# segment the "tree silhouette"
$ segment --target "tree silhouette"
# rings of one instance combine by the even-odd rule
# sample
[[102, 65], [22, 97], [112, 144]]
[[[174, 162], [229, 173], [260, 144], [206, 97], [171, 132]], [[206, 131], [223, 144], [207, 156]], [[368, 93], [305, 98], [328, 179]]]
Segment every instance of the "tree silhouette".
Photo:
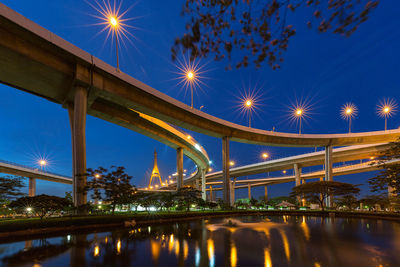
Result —
[[395, 142], [390, 143], [390, 146], [387, 150], [382, 152], [377, 159], [377, 160], [372, 162], [371, 165], [377, 165], [382, 169], [379, 174], [375, 177], [369, 179], [369, 183], [372, 192], [377, 192], [385, 190], [388, 190], [388, 186], [392, 188], [392, 193], [395, 195], [400, 193], [400, 164], [390, 162], [393, 160], [400, 159], [400, 140]]
[[135, 186], [130, 184], [132, 177], [125, 173], [125, 168], [121, 166], [119, 167], [112, 166], [110, 171], [102, 167], [99, 167], [95, 170], [90, 168], [87, 170], [88, 178], [87, 187], [84, 189], [88, 191], [93, 191], [92, 197], [98, 200], [103, 200], [111, 205], [112, 209], [112, 215], [115, 211], [116, 205], [121, 204], [128, 204], [130, 201], [133, 194], [135, 194], [136, 190]]
[[343, 196], [354, 195], [359, 193], [360, 189], [353, 185], [352, 184], [333, 181], [318, 181], [316, 182], [311, 182], [300, 185], [293, 188], [291, 195], [295, 197], [299, 196], [304, 198], [311, 202], [318, 202], [322, 210], [325, 208], [324, 201], [328, 196]]
[[[329, 32], [346, 36], [350, 36], [360, 25], [368, 19], [371, 11], [377, 7], [379, 0], [332, 0], [328, 1], [312, 0], [266, 0], [262, 1], [248, 0], [186, 0], [181, 14], [189, 18], [186, 28], [186, 32], [180, 37], [176, 38], [174, 46], [171, 48], [173, 61], [177, 58], [178, 51], [190, 52], [191, 58], [208, 56], [213, 53], [215, 61], [225, 58], [231, 59], [231, 53], [240, 50], [246, 50], [245, 55], [235, 63], [235, 68], [246, 67], [252, 60], [257, 68], [266, 60], [273, 69], [279, 68], [279, 64], [283, 61], [282, 54], [288, 47], [290, 38], [296, 34], [295, 27], [288, 22], [291, 14], [304, 7], [300, 12], [307, 12], [305, 22], [309, 28], [316, 27], [319, 33]], [[234, 56], [235, 60], [239, 57]]]

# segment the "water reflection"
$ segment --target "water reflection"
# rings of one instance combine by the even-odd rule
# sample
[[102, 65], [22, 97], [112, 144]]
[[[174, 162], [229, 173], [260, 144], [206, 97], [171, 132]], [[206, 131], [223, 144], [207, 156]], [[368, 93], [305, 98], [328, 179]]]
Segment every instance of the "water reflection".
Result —
[[262, 266], [266, 267], [287, 266], [347, 266], [351, 265], [362, 266], [400, 266], [400, 225], [394, 222], [384, 221], [306, 217], [280, 216], [282, 217], [244, 217], [237, 219], [220, 219], [148, 226], [128, 230], [122, 229], [104, 233], [88, 234], [69, 234], [64, 236], [0, 244], [0, 266], [7, 266], [107, 266], [204, 266], [208, 267], [223, 266], [239, 267], [244, 266]]

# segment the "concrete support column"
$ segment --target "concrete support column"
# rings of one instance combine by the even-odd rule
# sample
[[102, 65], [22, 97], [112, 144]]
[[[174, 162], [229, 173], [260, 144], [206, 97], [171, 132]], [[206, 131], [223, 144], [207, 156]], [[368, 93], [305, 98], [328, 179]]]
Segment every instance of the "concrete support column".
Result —
[[177, 150], [177, 190], [178, 190], [183, 187], [183, 148], [179, 147]]
[[268, 187], [266, 184], [264, 188], [265, 188], [264, 198], [266, 202], [267, 200], [268, 202]]
[[209, 190], [210, 197], [210, 201], [211, 201], [215, 200], [213, 198], [213, 189], [211, 185], [210, 187], [210, 192]]
[[31, 198], [32, 197], [36, 195], [36, 179], [34, 178], [29, 177], [29, 183], [28, 194]]
[[294, 164], [294, 170], [295, 178], [295, 182], [296, 186], [300, 185], [301, 183], [301, 168], [299, 168], [298, 164]]
[[205, 200], [206, 200], [206, 184], [205, 173], [206, 173], [205, 169], [202, 169], [201, 172], [201, 185], [202, 199]]
[[[333, 181], [333, 169], [332, 171], [333, 166], [332, 151], [332, 147], [333, 146], [329, 145], [325, 147], [325, 180], [328, 181]], [[332, 197], [330, 195], [326, 200], [326, 207], [328, 208], [332, 207], [331, 206]]]
[[[301, 169], [297, 163], [295, 163], [294, 166], [295, 181], [295, 185], [298, 186], [301, 184]], [[301, 197], [299, 196], [297, 196], [297, 202], [300, 203], [301, 201]]]
[[73, 108], [70, 106], [68, 107], [71, 127], [72, 137], [73, 166], [73, 197], [74, 205], [78, 207], [87, 203], [87, 197], [84, 189], [86, 185], [86, 137], [85, 133], [86, 125], [87, 101], [87, 89], [80, 86], [75, 86], [75, 92]]
[[233, 206], [235, 201], [235, 188], [236, 178], [233, 178], [232, 182], [231, 180], [230, 194], [231, 206]]
[[226, 205], [230, 205], [231, 201], [230, 200], [230, 185], [229, 166], [230, 168], [229, 161], [230, 161], [229, 156], [229, 137], [223, 137], [222, 140], [222, 170], [223, 176], [222, 174], [223, 184], [223, 200]]
[[252, 184], [248, 183], [248, 195], [249, 201], [251, 198], [251, 185]]

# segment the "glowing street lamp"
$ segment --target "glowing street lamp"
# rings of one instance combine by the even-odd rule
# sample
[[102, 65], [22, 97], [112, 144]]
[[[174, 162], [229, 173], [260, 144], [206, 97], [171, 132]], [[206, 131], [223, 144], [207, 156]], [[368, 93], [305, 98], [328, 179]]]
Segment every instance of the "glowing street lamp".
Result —
[[296, 99], [296, 102], [292, 103], [290, 107], [289, 108], [288, 113], [290, 121], [295, 123], [299, 125], [299, 134], [303, 133], [302, 132], [302, 128], [303, 120], [310, 118], [310, 113], [312, 106], [309, 100], [305, 99]]
[[304, 109], [303, 109], [299, 107], [300, 108], [296, 108], [294, 112], [294, 116], [298, 118], [299, 122], [299, 134], [301, 134], [302, 123], [302, 119], [304, 114]]
[[96, 1], [85, 1], [99, 14], [90, 15], [100, 20], [100, 22], [93, 25], [102, 25], [105, 27], [99, 33], [107, 32], [107, 38], [111, 36], [116, 39], [116, 68], [119, 73], [119, 43], [125, 38], [130, 42], [129, 36], [134, 37], [126, 28], [130, 28], [137, 29], [132, 26], [127, 24], [127, 22], [137, 18], [123, 18], [127, 13], [133, 6], [133, 5], [124, 11], [122, 9], [122, 1], [117, 5], [115, 0], [113, 5], [110, 1]]
[[[261, 154], [263, 155], [261, 155], [265, 162], [269, 157], [269, 154], [265, 152], [263, 153]], [[269, 178], [269, 172], [268, 170], [267, 175]]]
[[347, 103], [343, 105], [341, 109], [341, 116], [344, 120], [348, 120], [349, 122], [349, 133], [351, 133], [351, 127], [352, 119], [357, 116], [358, 112], [357, 106], [355, 104], [351, 103]]
[[190, 84], [191, 100], [191, 107], [193, 110], [193, 82], [195, 81], [196, 77], [196, 72], [193, 70], [188, 70], [186, 73], [186, 78], [189, 84]]
[[253, 108], [253, 100], [251, 99], [246, 99], [244, 102], [244, 107], [247, 111], [248, 115], [249, 127], [251, 127], [251, 115]]
[[110, 15], [108, 19], [109, 20], [109, 24], [114, 33], [116, 41], [116, 57], [117, 67], [117, 71], [119, 71], [119, 65], [118, 42], [118, 33], [119, 23], [118, 18], [114, 15]]
[[384, 118], [385, 120], [385, 132], [387, 129], [387, 119], [392, 116], [397, 112], [397, 103], [392, 99], [384, 99], [384, 100], [380, 102], [377, 106], [377, 112], [379, 116]]
[[43, 170], [43, 168], [47, 165], [47, 161], [43, 159], [42, 159], [38, 161], [40, 162], [39, 163], [41, 170]]
[[234, 166], [235, 164], [235, 162], [234, 161], [230, 161], [229, 164], [230, 166]]

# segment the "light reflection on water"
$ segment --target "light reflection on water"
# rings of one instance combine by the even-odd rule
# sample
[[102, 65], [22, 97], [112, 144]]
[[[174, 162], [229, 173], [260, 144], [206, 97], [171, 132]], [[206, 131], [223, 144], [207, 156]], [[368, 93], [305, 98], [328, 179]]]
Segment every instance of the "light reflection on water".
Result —
[[172, 266], [205, 266], [209, 267], [224, 266], [238, 267], [243, 266], [259, 266], [263, 267], [294, 266], [400, 266], [400, 223], [377, 220], [281, 216], [282, 217], [247, 217], [224, 219], [200, 220], [180, 223], [156, 225], [128, 230], [122, 229], [109, 232], [89, 234], [83, 233], [54, 237], [0, 244], [0, 266]]

